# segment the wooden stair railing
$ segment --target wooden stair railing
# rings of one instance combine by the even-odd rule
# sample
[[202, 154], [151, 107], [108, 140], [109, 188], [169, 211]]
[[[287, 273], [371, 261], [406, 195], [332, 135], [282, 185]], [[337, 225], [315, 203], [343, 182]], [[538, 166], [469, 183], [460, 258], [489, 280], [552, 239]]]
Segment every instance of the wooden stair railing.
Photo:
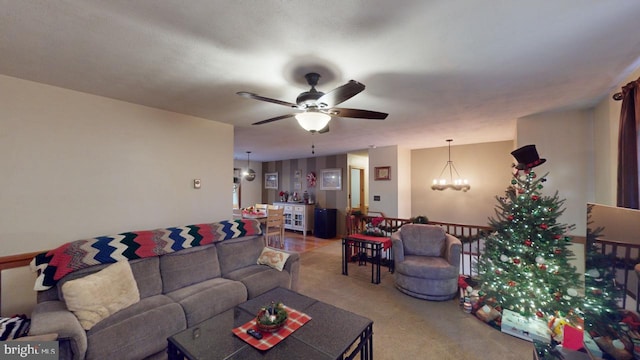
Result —
[[[469, 225], [441, 222], [429, 221], [429, 224], [441, 226], [445, 231], [461, 240], [462, 244], [460, 274], [468, 276], [476, 276], [475, 265], [480, 257], [483, 246], [481, 239], [489, 234], [493, 231], [490, 226]], [[373, 219], [381, 217], [379, 216], [351, 214], [347, 214], [346, 219], [346, 229], [347, 235], [358, 233], [362, 233], [365, 229], [367, 224], [371, 223]], [[384, 220], [380, 227], [387, 236], [389, 236], [403, 225], [412, 222], [408, 219], [403, 219], [386, 217], [382, 217]]]
[[[36, 252], [26, 253], [0, 257], [0, 291], [1, 293], [2, 287], [2, 271], [14, 268], [28, 266], [33, 258], [43, 251], [38, 251]], [[1, 299], [2, 297], [0, 293], [0, 308], [2, 308]]]

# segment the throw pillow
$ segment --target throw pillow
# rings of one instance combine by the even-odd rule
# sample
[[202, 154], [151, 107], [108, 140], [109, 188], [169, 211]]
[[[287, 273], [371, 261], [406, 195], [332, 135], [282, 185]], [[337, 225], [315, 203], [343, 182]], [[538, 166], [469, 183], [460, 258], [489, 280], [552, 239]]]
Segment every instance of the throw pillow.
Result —
[[265, 247], [262, 252], [258, 259], [257, 264], [267, 265], [279, 271], [282, 271], [285, 265], [286, 261], [291, 254], [285, 252], [276, 250], [268, 247]]
[[120, 310], [139, 302], [140, 298], [136, 282], [128, 261], [119, 261], [107, 267], [96, 273], [64, 283], [62, 287], [63, 295], [68, 309], [74, 313], [84, 330], [89, 330], [97, 323]]

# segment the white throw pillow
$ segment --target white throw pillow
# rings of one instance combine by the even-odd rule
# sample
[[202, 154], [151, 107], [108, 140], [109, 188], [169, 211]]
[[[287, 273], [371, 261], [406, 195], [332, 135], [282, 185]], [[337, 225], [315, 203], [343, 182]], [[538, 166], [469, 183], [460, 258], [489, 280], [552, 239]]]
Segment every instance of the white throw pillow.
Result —
[[267, 265], [279, 271], [282, 271], [285, 265], [286, 261], [291, 254], [285, 252], [276, 250], [268, 247], [265, 247], [262, 252], [258, 259], [257, 264]]
[[138, 287], [128, 261], [119, 261], [93, 274], [64, 283], [62, 287], [63, 295], [68, 309], [74, 313], [85, 330], [91, 329], [94, 325], [112, 314], [138, 302], [140, 298]]

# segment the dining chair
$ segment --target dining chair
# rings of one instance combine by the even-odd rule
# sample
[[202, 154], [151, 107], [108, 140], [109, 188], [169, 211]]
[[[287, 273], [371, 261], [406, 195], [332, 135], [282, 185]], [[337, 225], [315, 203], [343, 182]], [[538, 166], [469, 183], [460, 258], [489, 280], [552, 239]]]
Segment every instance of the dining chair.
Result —
[[266, 211], [268, 208], [268, 204], [255, 204], [254, 208], [257, 210], [262, 210], [266, 212]]
[[277, 239], [277, 246], [282, 249], [284, 246], [284, 208], [268, 209], [266, 221], [265, 242], [265, 246], [271, 246], [272, 243], [275, 248], [276, 244]]

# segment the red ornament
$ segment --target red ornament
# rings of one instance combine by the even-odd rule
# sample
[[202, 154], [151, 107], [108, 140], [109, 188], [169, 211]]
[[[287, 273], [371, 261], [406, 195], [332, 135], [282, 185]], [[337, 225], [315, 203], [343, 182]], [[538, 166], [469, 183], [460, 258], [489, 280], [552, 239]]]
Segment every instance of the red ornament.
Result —
[[600, 295], [602, 294], [602, 290], [600, 289], [595, 289], [591, 292], [595, 295]]
[[544, 223], [540, 225], [540, 229], [541, 228], [544, 230], [548, 229], [548, 225]]
[[522, 194], [526, 191], [525, 190], [521, 188], [522, 189], [518, 189], [518, 193], [521, 194]]
[[506, 218], [510, 221], [513, 221], [514, 220], [514, 216], [512, 215], [510, 215]]
[[517, 284], [513, 281], [509, 281], [508, 284], [509, 286], [513, 287]]
[[541, 318], [545, 315], [540, 311], [537, 311], [536, 313], [536, 317], [537, 315], [540, 319]]
[[498, 275], [502, 274], [501, 273], [501, 271], [499, 270], [495, 270], [495, 273]]
[[562, 250], [558, 248], [554, 250], [554, 253], [558, 255], [562, 253]]
[[530, 198], [534, 201], [537, 201], [539, 198], [539, 196], [535, 195], [534, 195]]
[[520, 264], [520, 259], [516, 258], [513, 259], [514, 264]]
[[527, 246], [530, 246], [528, 247], [532, 246], [532, 241], [530, 239], [526, 239], [528, 240], [525, 240], [524, 244]]
[[547, 268], [548, 267], [544, 264], [542, 264], [538, 267], [542, 270], [546, 270]]
[[554, 237], [553, 238], [557, 240], [561, 239], [563, 237], [560, 235], [554, 235]]

